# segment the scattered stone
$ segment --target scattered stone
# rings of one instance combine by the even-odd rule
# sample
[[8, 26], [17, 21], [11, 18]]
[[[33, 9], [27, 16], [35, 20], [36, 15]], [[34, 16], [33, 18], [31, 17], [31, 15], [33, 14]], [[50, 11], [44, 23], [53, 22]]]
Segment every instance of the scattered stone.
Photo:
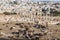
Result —
[[1, 27], [0, 30], [3, 30]]
[[21, 25], [21, 23], [17, 23], [14, 25]]
[[10, 30], [14, 29], [16, 27], [11, 27]]

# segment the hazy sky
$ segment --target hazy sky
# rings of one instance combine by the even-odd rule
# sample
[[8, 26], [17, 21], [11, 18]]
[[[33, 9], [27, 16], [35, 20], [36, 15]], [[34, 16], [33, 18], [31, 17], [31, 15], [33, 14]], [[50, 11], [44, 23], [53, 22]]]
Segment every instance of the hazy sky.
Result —
[[60, 1], [60, 0], [32, 0], [35, 1]]

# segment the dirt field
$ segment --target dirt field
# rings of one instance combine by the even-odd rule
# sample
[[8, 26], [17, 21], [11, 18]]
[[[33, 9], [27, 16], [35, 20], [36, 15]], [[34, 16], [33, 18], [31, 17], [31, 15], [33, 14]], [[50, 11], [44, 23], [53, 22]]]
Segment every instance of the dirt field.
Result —
[[[4, 16], [6, 15], [0, 15], [0, 37], [6, 37], [6, 35], [12, 35], [12, 34], [10, 33], [14, 32], [18, 32], [18, 30], [25, 30], [25, 26], [28, 26], [26, 27], [30, 29], [29, 30], [33, 31], [33, 29], [35, 33], [43, 33], [45, 32], [41, 32], [42, 27], [41, 29], [39, 29], [35, 28], [34, 26], [36, 23], [31, 22], [33, 23], [23, 22], [24, 23], [20, 22], [15, 22], [17, 21], [14, 19], [12, 17], [12, 20], [13, 21], [6, 22], [10, 19], [7, 18], [11, 17], [11, 16], [6, 16], [8, 15]], [[46, 32], [47, 34], [40, 37], [39, 39], [44, 40], [48, 40], [59, 39], [60, 40], [60, 25], [50, 25], [50, 23], [47, 27], [46, 31], [48, 32]], [[12, 15], [12, 16], [13, 17], [17, 18], [15, 17], [19, 18], [17, 19], [22, 18], [20, 16]], [[60, 23], [60, 17], [53, 17], [56, 18]], [[12, 27], [16, 27], [11, 30], [9, 29]], [[18, 25], [15, 24], [17, 23], [21, 23], [21, 25], [20, 24]], [[16, 37], [15, 36], [17, 35], [13, 35], [14, 36], [15, 39]], [[21, 26], [22, 24], [23, 28], [21, 28]], [[5, 34], [4, 35], [4, 36], [1, 35]], [[15, 20], [14, 22], [13, 20], [14, 20]], [[42, 25], [43, 25], [43, 24], [42, 23]], [[45, 31], [45, 30], [44, 29], [44, 31]]]

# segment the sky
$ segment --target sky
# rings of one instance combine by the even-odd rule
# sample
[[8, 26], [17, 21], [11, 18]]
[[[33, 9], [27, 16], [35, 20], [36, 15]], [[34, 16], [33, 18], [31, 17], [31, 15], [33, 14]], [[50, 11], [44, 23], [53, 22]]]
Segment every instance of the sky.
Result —
[[32, 0], [35, 1], [60, 1], [60, 0]]

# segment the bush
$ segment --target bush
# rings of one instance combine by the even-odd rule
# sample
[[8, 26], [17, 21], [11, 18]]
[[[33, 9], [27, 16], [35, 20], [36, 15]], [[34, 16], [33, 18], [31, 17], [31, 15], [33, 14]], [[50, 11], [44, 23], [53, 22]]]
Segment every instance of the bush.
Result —
[[9, 15], [14, 15], [18, 13], [13, 12], [15, 13], [5, 12], [2, 14]]
[[60, 16], [60, 12], [56, 11], [54, 11], [53, 16]]

